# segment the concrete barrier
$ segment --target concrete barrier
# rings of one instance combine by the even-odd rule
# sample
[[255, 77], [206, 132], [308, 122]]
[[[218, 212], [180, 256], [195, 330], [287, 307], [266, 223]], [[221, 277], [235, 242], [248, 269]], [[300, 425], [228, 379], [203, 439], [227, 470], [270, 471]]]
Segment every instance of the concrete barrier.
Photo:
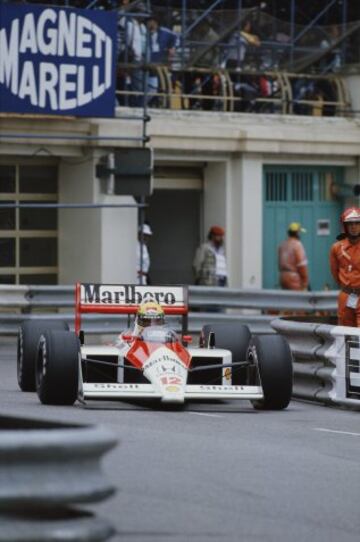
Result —
[[56, 423], [7, 417], [0, 417], [0, 542], [49, 542], [62, 540], [98, 542], [108, 540], [114, 531], [110, 524], [89, 513], [73, 508], [73, 505], [98, 502], [112, 495], [115, 490], [102, 473], [100, 463], [102, 456], [115, 446], [116, 441], [110, 432], [105, 429], [96, 427]]
[[271, 322], [272, 327], [279, 333], [285, 336], [289, 343], [294, 357], [294, 384], [293, 393], [294, 397], [313, 400], [328, 404], [333, 404], [360, 409], [360, 329], [356, 328], [333, 325], [334, 319], [327, 323], [323, 318], [309, 317], [307, 322], [305, 317], [300, 318], [278, 318]]

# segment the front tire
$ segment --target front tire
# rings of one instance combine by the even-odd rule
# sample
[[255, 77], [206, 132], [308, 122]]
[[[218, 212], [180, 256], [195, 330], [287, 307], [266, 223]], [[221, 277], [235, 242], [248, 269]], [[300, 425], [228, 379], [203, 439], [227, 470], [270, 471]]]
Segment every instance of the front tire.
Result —
[[279, 335], [262, 335], [253, 337], [248, 352], [249, 361], [253, 363], [256, 367], [258, 375], [263, 391], [264, 399], [257, 401], [252, 401], [254, 408], [265, 410], [281, 410], [286, 408], [291, 400], [293, 379], [292, 354], [288, 343], [285, 338]]
[[[209, 339], [209, 335], [212, 331], [215, 335], [215, 347], [218, 348], [230, 350], [232, 354], [232, 361], [234, 362], [246, 360], [251, 337], [251, 333], [247, 325], [240, 324], [217, 323], [205, 325], [202, 329], [202, 334], [206, 345]], [[232, 377], [231, 378], [232, 385], [244, 385], [246, 382], [247, 373], [245, 368], [235, 367], [231, 369]]]
[[36, 359], [40, 335], [47, 329], [69, 330], [69, 326], [65, 321], [45, 320], [30, 320], [22, 323], [19, 329], [17, 344], [17, 378], [20, 389], [25, 392], [32, 392], [36, 391], [36, 382], [35, 375]]
[[53, 405], [72, 405], [76, 401], [78, 394], [79, 372], [80, 346], [80, 342], [76, 334], [71, 332], [49, 330], [41, 335], [39, 342], [36, 369], [36, 386], [38, 395], [41, 403]]

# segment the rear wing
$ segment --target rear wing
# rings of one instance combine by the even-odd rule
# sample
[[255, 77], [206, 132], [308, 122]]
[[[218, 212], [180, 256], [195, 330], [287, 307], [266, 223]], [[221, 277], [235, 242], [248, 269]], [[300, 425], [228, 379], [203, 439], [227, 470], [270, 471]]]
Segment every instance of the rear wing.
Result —
[[155, 286], [133, 285], [110, 285], [86, 283], [77, 283], [75, 289], [75, 332], [79, 335], [81, 327], [81, 314], [86, 313], [123, 314], [136, 314], [141, 304], [147, 301], [155, 301], [159, 303], [167, 315], [182, 315], [182, 331], [184, 335], [187, 331], [188, 299], [188, 290], [187, 286]]

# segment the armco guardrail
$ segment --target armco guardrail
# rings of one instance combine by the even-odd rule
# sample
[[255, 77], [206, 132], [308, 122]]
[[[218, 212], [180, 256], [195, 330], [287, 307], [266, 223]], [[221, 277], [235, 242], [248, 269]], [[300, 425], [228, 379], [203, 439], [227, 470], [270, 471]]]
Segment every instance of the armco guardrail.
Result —
[[279, 333], [287, 338], [294, 356], [294, 385], [293, 396], [300, 398], [314, 400], [327, 404], [333, 404], [360, 408], [360, 329], [351, 327], [331, 325], [336, 322], [325, 323], [325, 319], [313, 317], [313, 322], [307, 321], [303, 318], [279, 318], [272, 321], [271, 325]]
[[[273, 331], [270, 325], [273, 316], [263, 315], [243, 315], [215, 313], [195, 312], [189, 314], [189, 332], [196, 334], [200, 332], [205, 322], [209, 324], [221, 321], [234, 322], [248, 325], [253, 333], [272, 333]], [[127, 327], [127, 318], [121, 315], [109, 315], [85, 314], [82, 317], [82, 327], [87, 334], [116, 334]], [[32, 318], [47, 320], [51, 315], [51, 320], [66, 320], [72, 330], [74, 327], [74, 314], [72, 313], [31, 314], [0, 314], [0, 335], [17, 335], [20, 324], [24, 321]], [[178, 320], [178, 325], [174, 325], [175, 329], [181, 329], [180, 320]]]
[[0, 416], [0, 542], [26, 541], [31, 542], [49, 542], [63, 540], [70, 542], [76, 542], [80, 540], [98, 542], [108, 540], [115, 531], [108, 522], [78, 508], [78, 504], [98, 502], [109, 496], [115, 491], [102, 474], [100, 467], [100, 458], [115, 445], [116, 441], [110, 432], [101, 428], [57, 423]]
[[230, 308], [268, 310], [283, 310], [312, 312], [323, 311], [336, 311], [338, 291], [304, 292], [300, 292], [287, 290], [255, 289], [245, 289], [213, 288], [198, 286], [189, 286], [190, 307], [195, 307], [207, 305], [222, 306]]
[[[321, 292], [300, 292], [277, 290], [214, 288], [198, 286], [189, 286], [189, 295], [190, 312], [189, 319], [189, 332], [198, 333], [205, 322], [209, 323], [223, 321], [243, 323], [249, 325], [252, 333], [272, 333], [270, 325], [271, 316], [262, 312], [267, 311], [304, 311], [308, 313], [315, 313], [321, 311], [335, 311], [337, 292], [333, 291]], [[13, 286], [0, 286], [0, 310], [7, 310], [0, 314], [0, 334], [16, 335], [20, 322], [33, 317], [31, 312], [36, 311], [36, 317], [47, 318], [50, 311], [69, 309], [68, 311], [55, 314], [54, 317], [67, 320], [72, 328], [74, 317], [74, 286]], [[110, 315], [105, 317], [87, 313], [83, 318], [84, 328], [86, 332], [95, 334], [116, 333], [126, 325], [126, 319], [120, 316]], [[210, 312], [209, 309], [226, 309], [221, 312]], [[46, 312], [42, 315], [39, 311]], [[251, 309], [252, 313], [246, 310]]]

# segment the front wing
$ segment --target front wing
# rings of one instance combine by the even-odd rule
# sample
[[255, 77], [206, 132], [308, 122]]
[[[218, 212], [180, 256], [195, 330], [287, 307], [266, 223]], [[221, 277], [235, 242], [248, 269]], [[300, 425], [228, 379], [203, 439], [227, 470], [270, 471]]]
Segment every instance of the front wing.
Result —
[[[162, 399], [162, 395], [156, 392], [151, 384], [132, 384], [110, 383], [83, 383], [82, 396], [82, 400], [93, 399], [123, 400], [126, 399]], [[261, 386], [218, 385], [211, 385], [201, 384], [199, 385], [187, 385], [185, 389], [184, 400], [203, 399], [232, 399], [255, 400], [260, 400], [265, 397]]]

